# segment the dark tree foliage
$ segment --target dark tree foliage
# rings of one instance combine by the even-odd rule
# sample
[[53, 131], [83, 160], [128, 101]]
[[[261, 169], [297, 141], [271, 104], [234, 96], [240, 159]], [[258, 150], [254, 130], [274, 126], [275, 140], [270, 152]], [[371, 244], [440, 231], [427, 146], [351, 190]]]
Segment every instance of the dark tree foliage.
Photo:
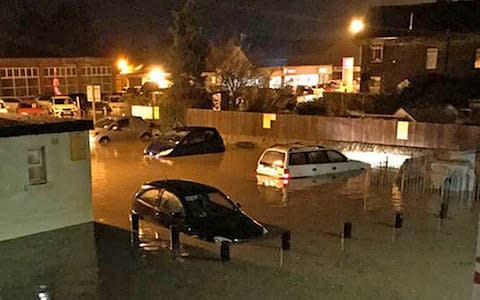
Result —
[[180, 11], [174, 12], [174, 19], [173, 24], [170, 30], [173, 38], [170, 55], [170, 62], [174, 87], [184, 90], [194, 86], [204, 86], [204, 81], [201, 73], [205, 71], [205, 62], [208, 52], [208, 42], [204, 36], [202, 29], [199, 24], [194, 0], [187, 0]]

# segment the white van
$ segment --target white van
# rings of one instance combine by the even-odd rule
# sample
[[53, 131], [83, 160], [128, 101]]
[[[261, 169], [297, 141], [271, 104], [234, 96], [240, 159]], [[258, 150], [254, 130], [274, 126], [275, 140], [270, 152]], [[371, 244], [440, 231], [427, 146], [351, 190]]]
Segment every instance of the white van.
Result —
[[68, 96], [52, 96], [50, 97], [38, 97], [38, 101], [42, 107], [46, 108], [48, 112], [56, 117], [60, 117], [69, 116], [73, 117], [78, 116], [79, 110], [78, 111], [77, 103]]
[[271, 176], [277, 178], [294, 178], [316, 176], [340, 173], [350, 171], [366, 169], [369, 165], [362, 162], [347, 159], [343, 154], [333, 149], [328, 149], [321, 146], [312, 146], [301, 144], [287, 144], [285, 145], [275, 145], [265, 150], [258, 160], [256, 172], [259, 174]]

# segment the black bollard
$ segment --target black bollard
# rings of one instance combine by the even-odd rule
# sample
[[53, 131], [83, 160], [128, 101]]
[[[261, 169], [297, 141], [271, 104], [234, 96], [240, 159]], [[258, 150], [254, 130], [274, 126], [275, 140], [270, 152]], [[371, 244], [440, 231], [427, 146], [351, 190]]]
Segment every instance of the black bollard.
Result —
[[344, 225], [343, 232], [343, 236], [345, 239], [349, 239], [351, 238], [352, 230], [352, 223], [350, 222], [345, 222]]
[[442, 219], [447, 218], [448, 212], [448, 204], [446, 203], [441, 203], [441, 206], [439, 216]]
[[401, 228], [403, 224], [403, 218], [401, 213], [395, 213], [394, 223], [394, 227], [397, 228]]
[[224, 262], [229, 261], [230, 259], [230, 243], [226, 241], [222, 241], [221, 244], [220, 251], [221, 261]]
[[290, 244], [291, 238], [291, 233], [290, 231], [286, 231], [282, 233], [281, 241], [282, 243], [282, 250], [290, 250], [291, 248], [291, 242]]
[[170, 250], [173, 251], [178, 252], [180, 248], [180, 233], [176, 226], [170, 226]]
[[131, 215], [131, 241], [132, 245], [138, 245], [139, 243], [139, 214], [134, 212], [132, 212]]

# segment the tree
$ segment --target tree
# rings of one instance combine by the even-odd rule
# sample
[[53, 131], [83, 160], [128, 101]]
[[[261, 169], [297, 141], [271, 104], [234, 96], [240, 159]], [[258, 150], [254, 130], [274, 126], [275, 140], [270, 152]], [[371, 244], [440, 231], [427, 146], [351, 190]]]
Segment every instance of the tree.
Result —
[[174, 12], [174, 19], [173, 24], [170, 30], [173, 38], [173, 42], [170, 50], [170, 61], [172, 73], [172, 77], [174, 84], [174, 88], [178, 88], [186, 92], [191, 87], [203, 87], [204, 83], [202, 75], [205, 69], [205, 60], [208, 53], [208, 43], [203, 34], [203, 31], [199, 24], [194, 0], [187, 0], [180, 11]]
[[257, 78], [255, 68], [245, 55], [240, 46], [236, 46], [234, 40], [232, 39], [228, 41], [228, 42], [221, 46], [212, 48], [208, 59], [210, 64], [215, 68], [217, 76], [219, 77], [223, 85], [228, 91], [230, 96], [235, 100], [239, 95], [241, 90], [247, 86], [253, 80]]

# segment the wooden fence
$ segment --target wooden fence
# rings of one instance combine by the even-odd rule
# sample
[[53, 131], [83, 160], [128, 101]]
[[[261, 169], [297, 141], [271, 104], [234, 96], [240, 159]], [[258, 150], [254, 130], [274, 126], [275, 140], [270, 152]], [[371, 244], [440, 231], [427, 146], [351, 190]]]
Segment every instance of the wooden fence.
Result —
[[227, 140], [249, 140], [253, 142], [285, 142], [298, 141], [323, 142], [327, 141], [372, 144], [433, 149], [457, 150], [480, 149], [480, 126], [472, 126], [452, 124], [439, 124], [412, 122], [408, 122], [408, 136], [406, 140], [397, 139], [397, 121], [385, 119], [328, 117], [318, 116], [309, 116], [290, 114], [277, 114], [269, 129], [263, 128], [264, 114], [260, 113], [190, 109], [187, 115], [187, 124], [194, 126], [209, 126], [216, 127]]

